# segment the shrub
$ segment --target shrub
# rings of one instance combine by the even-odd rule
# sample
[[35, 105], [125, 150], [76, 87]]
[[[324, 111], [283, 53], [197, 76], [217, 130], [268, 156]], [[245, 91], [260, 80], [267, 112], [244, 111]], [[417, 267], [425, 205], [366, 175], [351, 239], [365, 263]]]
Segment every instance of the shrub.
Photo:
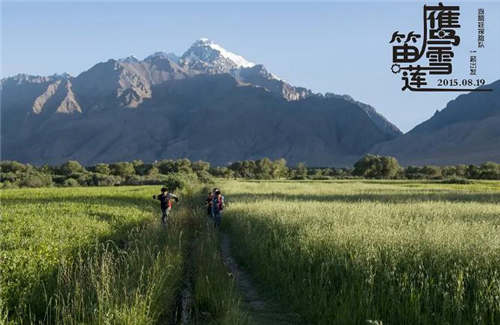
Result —
[[70, 178], [66, 179], [63, 183], [63, 186], [68, 187], [74, 187], [79, 186], [79, 185], [78, 181], [72, 178]]
[[82, 173], [76, 179], [78, 183], [82, 186], [91, 186], [94, 184], [92, 174], [88, 173]]
[[22, 187], [47, 187], [52, 185], [52, 178], [50, 175], [46, 175], [34, 173], [31, 173], [24, 175], [19, 184]]
[[203, 183], [208, 183], [212, 182], [212, 176], [205, 170], [199, 170], [201, 171], [197, 171], [196, 174], [198, 178], [199, 181]]
[[441, 181], [441, 183], [448, 184], [469, 184], [473, 183], [472, 181], [461, 177], [450, 177], [452, 178], [445, 179]]
[[192, 174], [179, 173], [175, 174], [167, 175], [163, 183], [170, 191], [175, 191], [181, 189], [183, 189], [189, 186], [192, 186], [198, 183], [198, 179], [197, 179], [196, 175]]
[[13, 183], [9, 181], [4, 181], [6, 182], [0, 182], [0, 188], [5, 189], [19, 188], [18, 187], [16, 183]]
[[421, 173], [422, 173], [428, 177], [426, 178], [437, 179], [442, 177], [441, 168], [437, 166], [429, 165], [427, 165], [421, 168]]
[[313, 175], [309, 177], [309, 179], [314, 180], [330, 180], [331, 178], [330, 176], [318, 175]]
[[92, 173], [92, 185], [97, 186], [112, 186], [117, 185], [121, 183], [121, 178], [117, 176], [102, 174], [98, 173], [94, 173], [93, 175]]
[[14, 172], [10, 171], [11, 172], [1, 172], [0, 175], [0, 182], [7, 182], [7, 181], [11, 183], [15, 183], [18, 179], [19, 177]]

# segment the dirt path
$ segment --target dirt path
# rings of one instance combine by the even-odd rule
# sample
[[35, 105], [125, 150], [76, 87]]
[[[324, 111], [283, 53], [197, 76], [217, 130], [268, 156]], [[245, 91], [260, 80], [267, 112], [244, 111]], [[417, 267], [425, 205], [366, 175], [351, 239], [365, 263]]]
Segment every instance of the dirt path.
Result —
[[241, 269], [231, 254], [230, 238], [227, 234], [223, 233], [221, 237], [221, 252], [224, 263], [228, 268], [235, 278], [236, 284], [242, 297], [242, 309], [249, 314], [250, 319], [252, 323], [261, 325], [282, 324], [298, 324], [302, 323], [298, 315], [284, 310], [277, 303], [262, 295], [252, 282], [248, 273]]

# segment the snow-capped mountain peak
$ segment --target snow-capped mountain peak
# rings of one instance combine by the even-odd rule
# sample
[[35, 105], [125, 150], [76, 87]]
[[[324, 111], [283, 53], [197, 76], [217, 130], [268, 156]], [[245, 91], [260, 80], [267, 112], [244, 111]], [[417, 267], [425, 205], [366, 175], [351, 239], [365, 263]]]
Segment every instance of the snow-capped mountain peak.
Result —
[[247, 60], [241, 56], [231, 52], [225, 49], [221, 46], [210, 40], [206, 38], [202, 38], [198, 41], [205, 46], [207, 46], [214, 50], [219, 52], [221, 56], [233, 62], [239, 67], [252, 67], [256, 64]]
[[227, 50], [218, 44], [206, 38], [202, 38], [197, 41], [183, 54], [182, 59], [185, 64], [195, 68], [210, 69], [214, 69], [221, 72], [227, 72], [235, 68], [247, 68], [255, 66], [255, 63], [249, 61], [241, 56]]

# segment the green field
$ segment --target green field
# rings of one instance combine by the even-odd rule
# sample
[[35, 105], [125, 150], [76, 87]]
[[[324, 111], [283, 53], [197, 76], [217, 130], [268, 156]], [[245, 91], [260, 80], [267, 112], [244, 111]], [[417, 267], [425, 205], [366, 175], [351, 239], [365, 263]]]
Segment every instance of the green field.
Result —
[[465, 185], [395, 181], [340, 181], [336, 182], [228, 182], [223, 185], [230, 205], [225, 216], [226, 230], [230, 233], [239, 258], [267, 289], [302, 315], [312, 324], [365, 324], [367, 320], [381, 321], [385, 324], [500, 324], [500, 182], [487, 182]]
[[[289, 311], [297, 312], [306, 324], [366, 324], [370, 321], [386, 324], [500, 324], [500, 182], [476, 182], [472, 184], [444, 184], [435, 182], [346, 180], [342, 181], [220, 181], [217, 185], [222, 189], [227, 201], [222, 230], [230, 239], [236, 260], [247, 270], [263, 292]], [[158, 191], [158, 186], [0, 190], [1, 207], [0, 234], [0, 324], [180, 324], [179, 299], [186, 288], [191, 291], [190, 324], [246, 324], [250, 321], [240, 307], [240, 297], [219, 253], [219, 235], [207, 221], [202, 201], [206, 190], [195, 184], [184, 190], [166, 229], [160, 225], [158, 205], [150, 197]]]
[[[225, 289], [204, 296], [214, 303], [202, 306], [211, 311], [212, 318], [222, 322], [237, 324], [244, 317], [238, 313], [238, 301], [232, 290], [232, 282], [225, 273], [213, 272], [223, 267], [218, 255], [190, 257], [204, 245], [208, 253], [216, 249], [212, 228], [205, 227], [205, 218], [197, 217], [199, 198], [189, 189], [180, 192], [181, 203], [175, 207], [167, 228], [161, 227], [158, 202], [151, 199], [152, 194], [158, 194], [159, 186], [143, 186], [137, 187], [20, 189], [1, 191], [0, 248], [0, 324], [145, 324], [174, 323], [180, 318], [179, 301], [189, 264], [203, 264], [204, 268], [191, 273], [188, 277], [209, 279], [215, 283], [223, 283]], [[191, 317], [195, 320], [203, 311], [194, 303]], [[192, 290], [210, 289], [209, 285], [196, 285]], [[225, 299], [225, 304], [217, 307], [216, 302]], [[201, 239], [193, 244], [195, 236]]]

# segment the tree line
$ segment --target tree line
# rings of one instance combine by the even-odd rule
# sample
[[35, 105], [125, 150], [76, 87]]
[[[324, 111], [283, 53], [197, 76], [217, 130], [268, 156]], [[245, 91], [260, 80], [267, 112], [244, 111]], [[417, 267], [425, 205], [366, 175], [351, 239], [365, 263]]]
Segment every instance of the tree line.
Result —
[[317, 180], [359, 178], [390, 179], [440, 179], [452, 182], [465, 182], [469, 179], [485, 179], [500, 180], [500, 164], [492, 162], [486, 162], [480, 165], [427, 166], [413, 166], [401, 167], [395, 157], [381, 156], [368, 154], [355, 163], [352, 168], [316, 167], [307, 167], [304, 163], [300, 163], [296, 166], [288, 166], [285, 159], [271, 160], [267, 158], [234, 162], [224, 167], [212, 167], [209, 162], [199, 161], [192, 162], [188, 159], [164, 160], [146, 163], [140, 160], [129, 162], [101, 163], [91, 166], [84, 167], [79, 162], [71, 160], [59, 165], [53, 166], [49, 165], [35, 166], [14, 161], [0, 161], [0, 188], [30, 187], [67, 186], [157, 185], [162, 184], [174, 188], [180, 187], [187, 182], [199, 182], [206, 183], [211, 181], [213, 177], [226, 178], [238, 178], [262, 180], [273, 179]]

